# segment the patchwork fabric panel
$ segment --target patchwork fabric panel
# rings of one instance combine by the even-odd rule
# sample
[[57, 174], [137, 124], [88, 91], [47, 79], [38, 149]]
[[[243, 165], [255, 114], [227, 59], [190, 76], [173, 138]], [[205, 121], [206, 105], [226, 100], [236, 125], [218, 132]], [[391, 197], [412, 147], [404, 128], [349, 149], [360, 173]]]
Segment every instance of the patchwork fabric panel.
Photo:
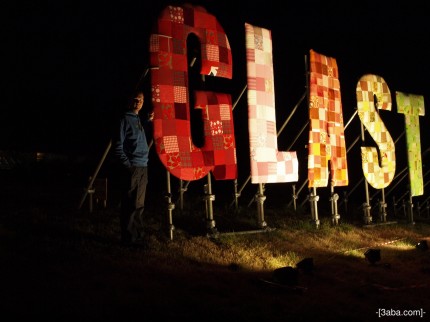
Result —
[[231, 96], [228, 94], [224, 94], [202, 91], [196, 91], [195, 95], [196, 108], [202, 109], [202, 113], [205, 138], [205, 144], [204, 155], [208, 157], [205, 164], [213, 164], [212, 172], [215, 178], [219, 180], [230, 179], [237, 179], [237, 167], [236, 148], [232, 110]]
[[246, 41], [247, 75], [248, 99], [248, 122], [250, 149], [251, 177], [251, 183], [262, 183], [293, 182], [298, 181], [298, 161], [296, 152], [282, 152], [278, 151], [276, 127], [274, 80], [272, 56], [272, 45], [271, 32], [268, 30], [245, 23]]
[[362, 123], [378, 146], [380, 154], [378, 156], [378, 150], [374, 147], [361, 147], [362, 167], [367, 182], [376, 189], [381, 189], [387, 187], [392, 181], [394, 177], [396, 168], [395, 144], [379, 115], [375, 108], [375, 103], [374, 99], [376, 96], [378, 109], [387, 110], [391, 110], [392, 103], [390, 90], [387, 84], [383, 78], [379, 76], [369, 74], [361, 77], [357, 84], [356, 88], [357, 106], [358, 114]]
[[401, 92], [396, 92], [397, 112], [405, 115], [406, 142], [407, 148], [409, 174], [411, 191], [411, 196], [418, 196], [423, 195], [424, 191], [422, 165], [419, 116], [425, 116], [424, 100], [424, 96], [403, 93]]
[[200, 148], [193, 144], [191, 134], [188, 71], [187, 38], [192, 33], [196, 35], [201, 44], [201, 74], [228, 78], [232, 79], [232, 59], [230, 46], [225, 32], [215, 17], [207, 12], [203, 7], [182, 6], [168, 6], [160, 14], [150, 40], [151, 86], [154, 115], [154, 142], [158, 156], [169, 172], [180, 179], [190, 181], [200, 179], [212, 171], [216, 179], [237, 179], [237, 172], [236, 151], [231, 99], [229, 95], [210, 92], [202, 92], [196, 93], [196, 108], [201, 108], [204, 126], [204, 145]]
[[345, 138], [344, 132], [343, 113], [341, 101], [341, 95], [337, 64], [336, 59], [322, 55], [310, 49], [309, 119], [310, 123], [308, 153], [308, 187], [327, 187], [329, 177], [328, 162], [330, 159], [331, 186], [348, 186], [348, 175]]

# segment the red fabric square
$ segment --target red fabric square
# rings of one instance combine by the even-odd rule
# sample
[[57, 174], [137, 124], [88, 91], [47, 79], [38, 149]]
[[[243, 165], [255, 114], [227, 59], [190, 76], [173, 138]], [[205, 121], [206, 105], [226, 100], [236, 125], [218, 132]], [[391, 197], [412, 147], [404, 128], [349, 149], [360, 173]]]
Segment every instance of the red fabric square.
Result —
[[176, 103], [174, 104], [175, 114], [175, 118], [179, 120], [188, 120], [189, 118], [187, 111], [187, 104], [185, 103]]

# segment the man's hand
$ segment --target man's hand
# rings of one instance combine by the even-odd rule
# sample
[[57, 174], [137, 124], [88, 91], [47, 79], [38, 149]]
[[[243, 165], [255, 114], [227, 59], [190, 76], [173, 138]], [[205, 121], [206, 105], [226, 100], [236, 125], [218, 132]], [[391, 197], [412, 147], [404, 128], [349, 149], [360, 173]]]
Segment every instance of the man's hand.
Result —
[[148, 119], [149, 121], [153, 121], [154, 117], [154, 112], [153, 111], [149, 113], [148, 114]]

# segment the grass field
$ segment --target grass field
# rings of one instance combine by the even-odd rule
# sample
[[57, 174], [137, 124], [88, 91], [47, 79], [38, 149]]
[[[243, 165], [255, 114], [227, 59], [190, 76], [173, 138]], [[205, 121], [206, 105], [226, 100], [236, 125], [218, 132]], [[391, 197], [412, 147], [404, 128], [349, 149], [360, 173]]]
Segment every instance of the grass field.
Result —
[[[320, 229], [316, 229], [307, 213], [296, 213], [288, 209], [267, 209], [265, 214], [270, 230], [262, 232], [255, 228], [256, 209], [243, 206], [237, 211], [228, 211], [222, 206], [213, 208], [219, 233], [216, 239], [205, 235], [205, 206], [199, 201], [181, 211], [173, 210], [174, 231], [172, 240], [168, 234], [166, 205], [151, 201], [146, 216], [146, 245], [141, 247], [123, 248], [119, 243], [118, 208], [109, 204], [107, 208], [96, 206], [90, 214], [87, 203], [78, 211], [77, 205], [82, 195], [82, 186], [69, 184], [70, 179], [6, 175], [2, 176], [2, 210], [0, 216], [0, 264], [1, 313], [3, 321], [92, 321], [96, 320], [163, 321], [178, 319], [190, 321], [368, 321], [385, 319], [402, 320], [397, 314], [412, 314], [407, 320], [420, 320], [419, 315], [430, 318], [430, 251], [416, 248], [418, 241], [430, 241], [430, 226], [427, 219], [419, 220], [413, 225], [399, 218], [385, 224], [365, 226], [355, 223], [342, 222], [333, 227], [329, 218], [322, 216]], [[363, 254], [369, 249], [380, 249], [381, 260], [372, 265]], [[312, 264], [307, 270], [298, 267], [304, 259], [311, 259]], [[187, 196], [187, 201], [200, 199]]]

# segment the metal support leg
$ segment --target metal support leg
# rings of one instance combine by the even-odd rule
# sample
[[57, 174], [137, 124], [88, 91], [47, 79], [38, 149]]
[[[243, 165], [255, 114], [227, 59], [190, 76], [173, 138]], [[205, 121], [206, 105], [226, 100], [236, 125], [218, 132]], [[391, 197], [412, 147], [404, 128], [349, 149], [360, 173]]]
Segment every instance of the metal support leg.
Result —
[[91, 213], [93, 212], [94, 204], [94, 199], [95, 189], [93, 185], [94, 181], [92, 177], [89, 177], [89, 184], [86, 190], [85, 196], [86, 195], [90, 196], [89, 197], [89, 213]]
[[365, 187], [366, 201], [367, 202], [363, 203], [363, 210], [364, 214], [363, 218], [364, 224], [366, 224], [367, 225], [372, 223], [372, 217], [371, 212], [370, 199], [369, 195], [368, 184], [366, 180], [365, 182]]
[[363, 212], [363, 218], [364, 224], [366, 224], [367, 225], [372, 223], [371, 208], [371, 206], [366, 202], [362, 204]]
[[168, 214], [168, 228], [169, 236], [170, 240], [173, 240], [173, 232], [175, 228], [173, 224], [172, 213], [175, 207], [175, 205], [172, 201], [171, 187], [170, 178], [170, 172], [166, 170], [167, 174], [167, 193], [165, 197], [166, 198]]
[[261, 182], [259, 185], [259, 190], [258, 194], [255, 195], [255, 201], [257, 202], [258, 212], [258, 217], [257, 221], [258, 227], [263, 229], [267, 227], [267, 223], [265, 222], [264, 213], [264, 201], [266, 200], [266, 196], [264, 194], [264, 190], [263, 185]]
[[294, 184], [292, 185], [293, 193], [292, 197], [293, 199], [294, 211], [297, 211], [297, 203], [298, 195], [296, 193], [296, 188]]
[[386, 212], [387, 204], [382, 200], [380, 200], [379, 203], [379, 218], [380, 222], [386, 222], [387, 213]]
[[332, 224], [334, 225], [338, 225], [339, 223], [340, 216], [338, 213], [337, 200], [338, 202], [339, 197], [337, 193], [333, 193], [333, 191], [330, 199], [331, 203], [332, 219]]
[[204, 194], [205, 194], [204, 198], [206, 209], [206, 222], [207, 236], [210, 237], [217, 237], [219, 234], [215, 226], [215, 221], [213, 215], [213, 205], [212, 203], [215, 199], [215, 195], [212, 194], [211, 179], [211, 175], [212, 174], [208, 173], [207, 178], [207, 182], [208, 182], [204, 187]]
[[413, 207], [412, 196], [413, 195], [409, 194], [408, 207], [408, 220], [410, 224], [415, 224], [413, 214]]
[[[111, 140], [106, 148], [102, 158], [99, 162], [96, 169], [94, 174], [90, 178], [87, 188], [85, 191], [84, 195], [83, 195], [79, 204], [78, 209], [81, 209], [86, 197], [88, 193], [94, 193], [93, 189], [93, 185], [96, 178], [100, 169], [101, 168], [106, 157], [111, 147], [112, 143], [112, 141]], [[91, 205], [91, 209], [90, 212], [92, 212], [92, 200], [90, 201]]]
[[313, 223], [314, 223], [316, 228], [318, 229], [320, 226], [320, 221], [318, 217], [318, 212], [317, 203], [319, 199], [319, 197], [320, 196], [316, 195], [316, 188], [314, 187], [310, 193], [310, 195], [309, 199], [312, 217]]
[[183, 210], [184, 202], [184, 194], [187, 190], [188, 188], [188, 184], [190, 182], [187, 182], [187, 184], [184, 185], [184, 183], [182, 179], [180, 181], [180, 186], [179, 190], [180, 196], [180, 208], [181, 212]]
[[[364, 180], [364, 184], [365, 190], [366, 200], [362, 207], [363, 207], [363, 213], [364, 211], [363, 218], [364, 224], [367, 225], [372, 223], [371, 208], [370, 203], [370, 199], [367, 180]], [[365, 141], [365, 133], [363, 124], [361, 124], [361, 133], [362, 143], [366, 142]]]
[[379, 218], [380, 222], [386, 222], [387, 213], [386, 211], [387, 205], [385, 199], [385, 195], [384, 190], [383, 188], [381, 192], [382, 194], [382, 198], [379, 202]]
[[334, 192], [334, 188], [332, 184], [330, 186], [331, 192], [331, 196], [330, 198], [331, 206], [332, 224], [334, 225], [338, 225], [340, 217], [340, 216], [338, 213], [338, 209], [337, 202], [339, 198], [338, 194]]
[[238, 211], [238, 200], [241, 194], [238, 190], [238, 182], [236, 178], [234, 181], [234, 198], [235, 210]]
[[387, 204], [385, 200], [385, 195], [384, 190], [383, 188], [381, 192], [382, 194], [382, 200], [380, 200], [379, 205], [379, 210], [380, 222], [386, 222], [387, 212], [386, 213]]

